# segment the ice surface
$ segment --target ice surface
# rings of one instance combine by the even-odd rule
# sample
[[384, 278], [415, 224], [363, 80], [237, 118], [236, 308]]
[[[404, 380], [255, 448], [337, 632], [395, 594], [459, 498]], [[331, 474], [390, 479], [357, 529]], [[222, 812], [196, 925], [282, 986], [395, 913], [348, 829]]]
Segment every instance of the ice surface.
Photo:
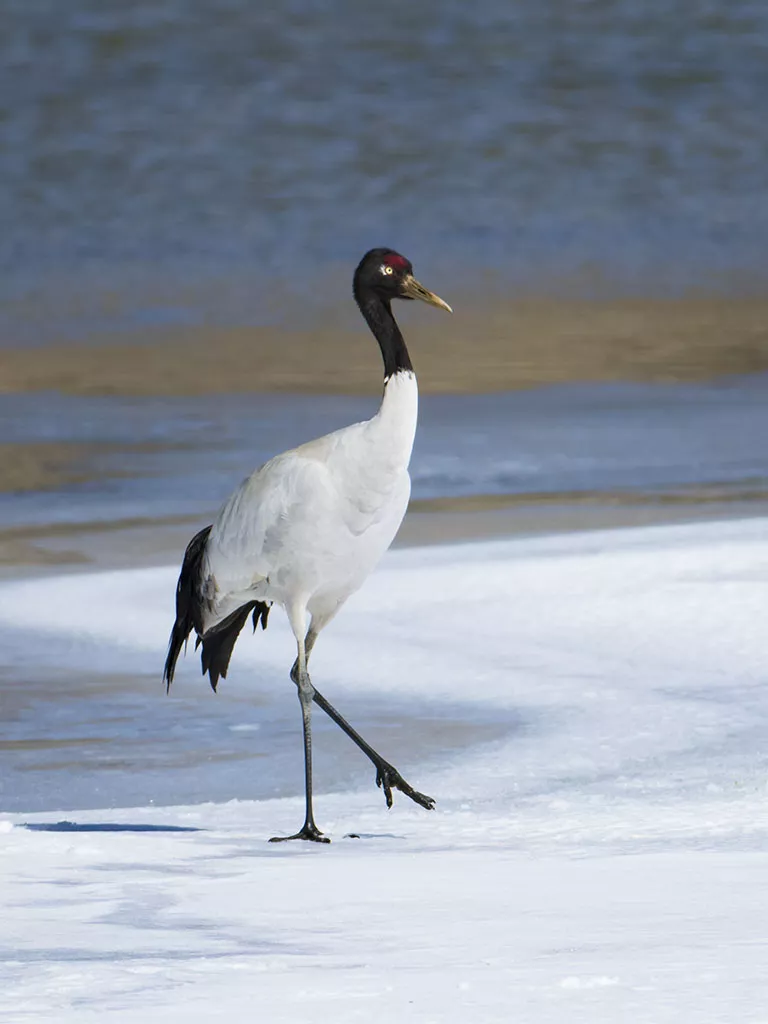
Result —
[[[0, 821], [0, 1019], [11, 1021], [138, 1021], [533, 1022], [768, 1022], [768, 719], [765, 626], [768, 597], [768, 522], [753, 520], [393, 552], [322, 638], [312, 662], [315, 681], [331, 680], [335, 702], [393, 699], [404, 712], [427, 699], [465, 708], [467, 718], [497, 714], [519, 723], [501, 738], [458, 752], [425, 753], [416, 721], [411, 723], [412, 750], [400, 768], [413, 784], [439, 800], [431, 815], [399, 798], [389, 813], [362, 764], [354, 791], [321, 792], [315, 805], [319, 824], [335, 839], [331, 847], [269, 846], [266, 837], [296, 829], [302, 814], [301, 797], [221, 803], [3, 815]], [[0, 624], [6, 637], [45, 628], [40, 646], [68, 643], [71, 657], [142, 665], [162, 661], [175, 570], [162, 569], [12, 582], [0, 588]], [[288, 629], [276, 613], [266, 634], [243, 640], [219, 701], [231, 700], [256, 664], [282, 677], [292, 654]], [[201, 685], [189, 658], [175, 686]]]

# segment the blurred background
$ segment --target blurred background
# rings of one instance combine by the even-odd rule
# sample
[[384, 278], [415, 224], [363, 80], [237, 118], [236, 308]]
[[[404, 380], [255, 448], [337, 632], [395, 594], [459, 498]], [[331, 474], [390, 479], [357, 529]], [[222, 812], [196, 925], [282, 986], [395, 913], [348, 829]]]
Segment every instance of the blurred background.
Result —
[[[244, 0], [0, 0], [0, 560], [10, 565], [91, 560], [101, 553], [153, 559], [212, 511], [242, 473], [277, 449], [370, 412], [380, 387], [379, 357], [350, 299], [350, 274], [363, 250], [383, 243], [408, 254], [421, 278], [455, 305], [453, 318], [407, 307], [400, 313], [426, 400], [414, 462], [415, 508], [443, 514], [439, 537], [477, 531], [477, 513], [535, 504], [562, 523], [574, 522], [572, 504], [635, 518], [650, 504], [667, 516], [683, 506], [762, 500], [765, 480], [765, 371], [768, 367], [768, 8], [755, 0], [695, 0], [675, 7], [652, 0], [509, 0], [389, 2], [386, 11], [348, 0], [251, 3]], [[98, 546], [93, 528], [108, 521], [129, 531]], [[509, 515], [487, 517], [481, 528], [509, 529]], [[62, 544], [86, 523], [88, 540]]]
[[[474, 0], [393, 0], [376, 6], [355, 0], [66, 0], [0, 0], [0, 577], [178, 562], [186, 543], [243, 475], [275, 452], [374, 412], [381, 386], [380, 358], [351, 300], [351, 272], [369, 246], [390, 245], [410, 257], [420, 280], [455, 306], [454, 317], [404, 304], [399, 313], [424, 395], [412, 468], [414, 497], [399, 544], [697, 518], [765, 514], [768, 504], [768, 6], [759, 0]], [[89, 649], [5, 636], [0, 669], [2, 716], [7, 725], [0, 763], [13, 770], [0, 794], [7, 809], [147, 799], [136, 761], [156, 772], [157, 799], [181, 799], [184, 773], [194, 761], [193, 793], [250, 795], [282, 785], [283, 775], [210, 778], [209, 759], [253, 757], [253, 739], [236, 731], [240, 706], [208, 700], [202, 684], [184, 691], [200, 729], [185, 734], [176, 704], [145, 710], [158, 693], [163, 651], [143, 661]], [[293, 702], [285, 710], [286, 751], [294, 746]], [[108, 782], [122, 771], [122, 797]]]

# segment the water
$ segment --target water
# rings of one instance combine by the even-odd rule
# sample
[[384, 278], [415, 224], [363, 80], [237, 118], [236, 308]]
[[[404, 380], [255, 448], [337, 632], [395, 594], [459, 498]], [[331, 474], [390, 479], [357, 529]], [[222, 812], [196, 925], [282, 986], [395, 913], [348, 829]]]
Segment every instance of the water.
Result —
[[[155, 658], [123, 654], [121, 668], [133, 674], [117, 675], [107, 667], [94, 672], [92, 648], [79, 649], [80, 664], [74, 659], [71, 644], [46, 639], [48, 665], [21, 670], [0, 664], [0, 700], [4, 725], [0, 746], [0, 811], [35, 811], [270, 798], [303, 793], [303, 771], [299, 709], [285, 667], [239, 672], [237, 683], [216, 699], [197, 673], [182, 673], [170, 698], [163, 696]], [[363, 735], [378, 743], [395, 764], [411, 763], [416, 748], [423, 759], [440, 758], [477, 743], [495, 741], [521, 726], [513, 712], [489, 713], [456, 703], [383, 699], [364, 693], [346, 696], [341, 706]], [[314, 716], [317, 792], [374, 783], [375, 770], [331, 721], [319, 713]], [[15, 653], [13, 637], [2, 662]], [[102, 661], [114, 668], [114, 651]]]
[[296, 298], [309, 305], [347, 298], [349, 267], [370, 244], [391, 244], [407, 252], [430, 279], [474, 286], [489, 271], [498, 287], [558, 288], [566, 280], [578, 287], [668, 291], [693, 286], [743, 287], [762, 275], [768, 253], [768, 118], [768, 6], [755, 0], [701, 0], [678, 7], [656, 0], [595, 0], [591, 3], [430, 0], [391, 0], [384, 9], [347, 0], [252, 3], [248, 0], [211, 0], [194, 6], [179, 0], [4, 0], [0, 41], [0, 336], [4, 344], [161, 324], [256, 322], [296, 315]]
[[[691, 288], [740, 294], [763, 284], [768, 258], [768, 6], [755, 0], [701, 0], [677, 6], [657, 0], [541, 0], [423, 0], [372, 6], [349, 0], [262, 2], [247, 0], [3, 0], [0, 9], [0, 347], [115, 335], [139, 341], [146, 327], [211, 327], [258, 323], [308, 323], [355, 316], [349, 294], [350, 269], [368, 246], [389, 243], [410, 255], [423, 279], [460, 306], [465, 295], [479, 302], [512, 292], [667, 295]], [[5, 733], [0, 749], [0, 807], [34, 809], [277, 795], [301, 790], [295, 699], [286, 693], [285, 669], [215, 702], [201, 682], [165, 701], [158, 695], [161, 649], [142, 658], [17, 635], [4, 638], [0, 685]], [[491, 396], [426, 396], [413, 463], [414, 497], [663, 489], [712, 483], [763, 487], [768, 479], [766, 379], [693, 387], [574, 386]], [[144, 399], [1, 394], [0, 443], [75, 441], [154, 446], [91, 457], [89, 481], [44, 492], [0, 495], [0, 527], [210, 513], [245, 473], [274, 452], [373, 412], [374, 399], [289, 395]], [[385, 707], [367, 699], [343, 707], [363, 730], [384, 729], [392, 758], [413, 756], [415, 729], [432, 737], [429, 755], [494, 738], [517, 723], [473, 721], [461, 707]], [[343, 742], [335, 754], [328, 735], [317, 749], [331, 760], [317, 777], [339, 786], [360, 778], [359, 756]]]
[[[414, 499], [491, 494], [569, 494], [573, 492], [655, 491], [713, 484], [765, 488], [768, 484], [768, 376], [760, 376], [707, 385], [572, 385], [493, 395], [423, 396], [411, 469]], [[91, 461], [93, 478], [84, 483], [22, 494], [0, 493], [0, 526], [196, 514], [210, 515], [247, 473], [277, 452], [374, 413], [376, 398], [271, 395], [146, 399], [6, 395], [0, 410], [0, 442], [63, 441], [159, 445], [157, 451], [108, 452]]]

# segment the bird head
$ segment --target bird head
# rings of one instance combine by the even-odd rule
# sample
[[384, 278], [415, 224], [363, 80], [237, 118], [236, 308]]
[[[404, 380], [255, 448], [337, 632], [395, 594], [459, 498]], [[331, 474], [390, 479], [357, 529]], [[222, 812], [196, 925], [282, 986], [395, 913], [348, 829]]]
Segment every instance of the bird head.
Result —
[[354, 276], [354, 290], [356, 295], [360, 295], [363, 291], [371, 290], [387, 301], [397, 298], [410, 300], [417, 299], [452, 313], [451, 307], [442, 299], [419, 283], [414, 277], [412, 265], [409, 260], [392, 249], [384, 248], [376, 248], [366, 253], [358, 266]]

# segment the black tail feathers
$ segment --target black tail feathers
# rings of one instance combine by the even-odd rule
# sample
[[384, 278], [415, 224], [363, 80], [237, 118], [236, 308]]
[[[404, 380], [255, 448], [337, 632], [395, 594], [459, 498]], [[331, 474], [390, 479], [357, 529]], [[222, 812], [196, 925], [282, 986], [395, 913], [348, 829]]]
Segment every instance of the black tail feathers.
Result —
[[193, 537], [186, 549], [176, 590], [176, 619], [172, 629], [163, 676], [168, 691], [173, 680], [176, 664], [181, 651], [193, 629], [198, 633], [195, 649], [202, 643], [202, 673], [208, 675], [212, 689], [216, 691], [219, 678], [226, 678], [228, 668], [234, 645], [251, 611], [254, 631], [261, 620], [262, 629], [266, 629], [270, 605], [261, 601], [254, 601], [242, 606], [201, 637], [201, 619], [199, 601], [199, 591], [202, 557], [212, 527], [208, 526]]
[[250, 613], [253, 612], [253, 631], [261, 619], [262, 629], [266, 629], [270, 605], [260, 601], [254, 601], [242, 606], [202, 637], [202, 651], [201, 658], [203, 675], [208, 673], [211, 686], [216, 691], [219, 678], [226, 678], [229, 664], [235, 643]]
[[200, 620], [199, 614], [195, 615], [199, 599], [197, 593], [203, 552], [212, 527], [209, 525], [194, 536], [186, 548], [176, 590], [176, 619], [172, 629], [163, 676], [168, 691], [172, 682], [178, 657], [192, 630]]

